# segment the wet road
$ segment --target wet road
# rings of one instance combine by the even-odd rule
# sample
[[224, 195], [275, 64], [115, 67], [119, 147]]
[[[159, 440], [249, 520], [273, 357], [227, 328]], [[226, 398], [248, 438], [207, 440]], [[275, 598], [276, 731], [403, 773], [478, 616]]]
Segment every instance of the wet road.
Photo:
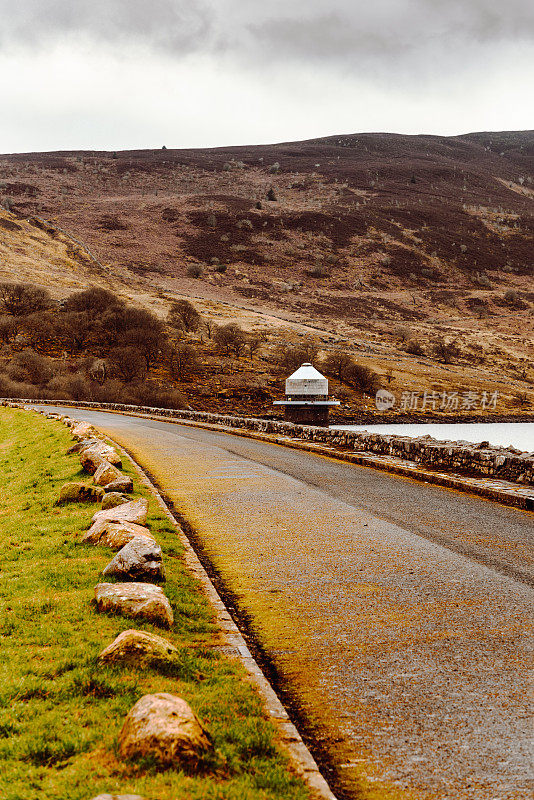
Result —
[[352, 798], [435, 798], [455, 800], [520, 800], [533, 797], [532, 740], [527, 665], [532, 659], [533, 514], [456, 492], [311, 454], [199, 428], [77, 409], [74, 416], [90, 421], [126, 447], [149, 470], [196, 533], [206, 554], [251, 620], [251, 626], [335, 764], [338, 788]]

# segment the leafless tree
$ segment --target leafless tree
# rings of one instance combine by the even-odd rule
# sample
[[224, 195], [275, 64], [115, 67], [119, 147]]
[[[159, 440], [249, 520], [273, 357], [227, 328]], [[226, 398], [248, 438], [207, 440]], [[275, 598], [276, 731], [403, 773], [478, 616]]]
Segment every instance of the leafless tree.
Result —
[[460, 354], [460, 349], [455, 342], [447, 342], [442, 338], [438, 338], [433, 345], [433, 352], [436, 358], [446, 364], [452, 363]]
[[233, 353], [238, 357], [244, 352], [247, 343], [247, 339], [243, 330], [236, 323], [230, 323], [216, 329], [213, 337], [217, 348], [229, 355]]
[[249, 335], [247, 338], [247, 345], [249, 350], [249, 354], [252, 361], [254, 356], [257, 352], [261, 346], [263, 340], [261, 336], [257, 335]]
[[172, 327], [182, 329], [188, 332], [196, 331], [200, 326], [202, 319], [201, 315], [192, 303], [186, 299], [182, 299], [172, 303], [167, 320], [168, 324]]
[[123, 382], [128, 383], [143, 377], [146, 373], [146, 364], [143, 356], [135, 346], [121, 346], [112, 349], [109, 353], [108, 358], [108, 362], [114, 375], [121, 379]]
[[350, 369], [347, 376], [347, 382], [364, 392], [373, 393], [380, 387], [380, 377], [376, 372], [367, 366], [356, 363], [354, 363]]
[[171, 373], [175, 379], [182, 379], [188, 375], [199, 370], [199, 363], [196, 349], [190, 344], [183, 343], [171, 348], [169, 352], [169, 365]]
[[339, 351], [334, 351], [327, 354], [322, 366], [326, 374], [335, 377], [340, 381], [344, 382], [354, 363], [352, 358], [346, 353]]

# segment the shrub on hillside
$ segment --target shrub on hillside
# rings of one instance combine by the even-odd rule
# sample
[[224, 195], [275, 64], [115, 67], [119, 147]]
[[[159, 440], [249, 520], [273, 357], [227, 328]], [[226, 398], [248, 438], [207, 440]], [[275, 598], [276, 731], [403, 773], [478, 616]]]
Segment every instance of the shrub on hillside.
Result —
[[49, 306], [51, 301], [49, 293], [45, 290], [41, 288], [30, 284], [20, 283], [6, 283], [0, 283], [0, 302], [5, 312], [14, 316], [21, 316], [45, 309]]
[[517, 291], [510, 289], [504, 293], [503, 300], [504, 298], [505, 302], [513, 306], [519, 305], [520, 301], [519, 295]]
[[293, 372], [304, 363], [313, 363], [317, 358], [319, 348], [316, 342], [312, 339], [308, 339], [303, 341], [297, 345], [283, 345], [278, 348], [274, 356], [274, 362], [280, 371], [288, 375]]
[[4, 373], [0, 373], [0, 397], [13, 398], [22, 398], [35, 399], [40, 398], [47, 399], [47, 392], [40, 387], [29, 383], [14, 380], [8, 375]]
[[9, 376], [16, 381], [29, 383], [33, 385], [43, 386], [51, 379], [53, 374], [50, 360], [37, 353], [30, 349], [27, 349], [14, 356], [9, 367]]
[[191, 302], [185, 299], [181, 299], [172, 303], [167, 319], [167, 323], [173, 328], [182, 329], [188, 332], [196, 331], [199, 328], [202, 321], [202, 316]]
[[142, 355], [136, 347], [130, 346], [121, 346], [113, 348], [109, 353], [107, 360], [108, 368], [110, 373], [119, 377], [123, 382], [128, 383], [142, 378], [146, 373], [146, 362]]
[[421, 344], [418, 340], [414, 339], [409, 339], [404, 348], [406, 352], [412, 355], [421, 356], [425, 354], [425, 352]]
[[14, 339], [18, 332], [18, 325], [15, 319], [9, 315], [0, 315], [0, 338], [3, 342], [8, 343]]
[[433, 345], [433, 355], [440, 361], [447, 364], [452, 363], [452, 361], [460, 355], [460, 349], [455, 342], [448, 342], [442, 338], [438, 338]]
[[86, 312], [92, 316], [99, 314], [108, 309], [113, 308], [117, 309], [124, 308], [124, 302], [109, 290], [98, 287], [92, 287], [88, 289], [73, 293], [64, 302], [64, 307], [66, 311]]
[[380, 376], [372, 369], [364, 365], [354, 363], [347, 372], [346, 382], [361, 391], [371, 394], [375, 393], [380, 387]]
[[200, 366], [196, 349], [191, 344], [179, 344], [169, 350], [169, 368], [173, 377], [180, 380], [191, 374], [199, 371]]
[[238, 357], [244, 352], [247, 341], [246, 333], [235, 323], [230, 323], [216, 329], [213, 336], [214, 341], [217, 348], [228, 355], [234, 354]]
[[329, 271], [323, 266], [319, 265], [305, 270], [305, 274], [311, 277], [318, 279], [324, 279], [330, 277]]
[[327, 354], [327, 355], [322, 364], [322, 368], [326, 375], [337, 378], [339, 381], [344, 382], [349, 374], [351, 369], [354, 364], [353, 359], [346, 353], [338, 351], [334, 351]]

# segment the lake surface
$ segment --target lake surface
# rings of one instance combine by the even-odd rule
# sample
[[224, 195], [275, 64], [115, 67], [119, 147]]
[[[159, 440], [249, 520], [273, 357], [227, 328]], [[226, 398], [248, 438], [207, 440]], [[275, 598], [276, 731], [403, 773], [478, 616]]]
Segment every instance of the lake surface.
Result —
[[530, 452], [534, 451], [534, 422], [519, 422], [517, 423], [496, 423], [426, 424], [388, 424], [366, 425], [336, 425], [331, 427], [336, 429], [361, 431], [417, 437], [429, 435], [438, 440], [464, 440], [476, 444], [486, 440], [493, 445], [506, 447], [510, 445], [518, 449]]

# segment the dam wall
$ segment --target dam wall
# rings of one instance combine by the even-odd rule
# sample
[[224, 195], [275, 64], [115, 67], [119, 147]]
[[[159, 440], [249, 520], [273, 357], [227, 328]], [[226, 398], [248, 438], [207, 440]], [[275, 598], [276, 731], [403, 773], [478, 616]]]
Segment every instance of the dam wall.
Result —
[[97, 403], [67, 400], [3, 399], [1, 404], [36, 404], [57, 405], [136, 414], [220, 426], [226, 428], [280, 436], [333, 447], [342, 451], [362, 452], [395, 457], [414, 462], [429, 469], [442, 470], [472, 476], [491, 477], [525, 485], [534, 485], [534, 453], [523, 452], [516, 449], [492, 446], [487, 442], [476, 444], [464, 441], [440, 441], [429, 436], [413, 437], [357, 431], [348, 431], [294, 424], [289, 422], [179, 409], [160, 408], [112, 403]]

